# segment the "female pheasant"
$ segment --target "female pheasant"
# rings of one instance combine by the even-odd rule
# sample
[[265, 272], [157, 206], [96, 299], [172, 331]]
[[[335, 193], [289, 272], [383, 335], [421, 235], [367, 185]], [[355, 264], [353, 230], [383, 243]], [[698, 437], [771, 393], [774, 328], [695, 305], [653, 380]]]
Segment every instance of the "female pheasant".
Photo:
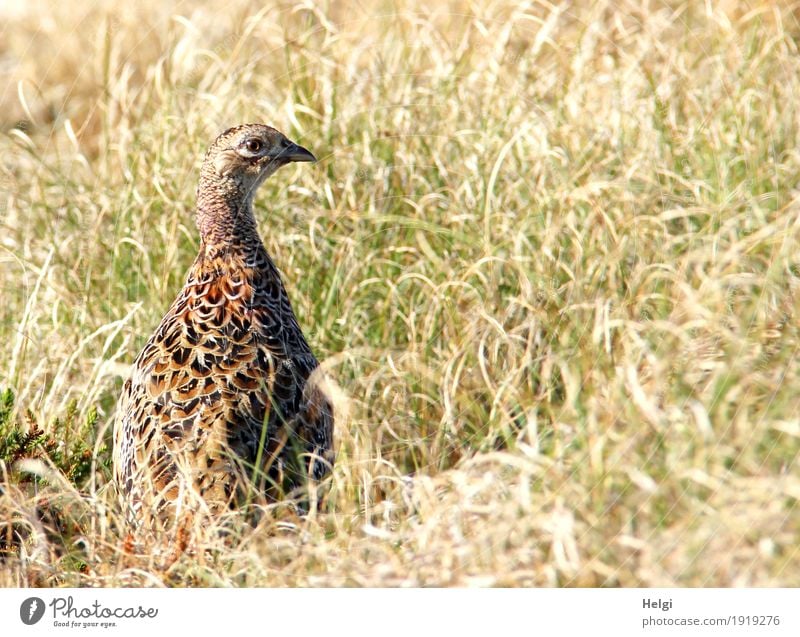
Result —
[[252, 202], [257, 189], [269, 175], [290, 162], [316, 161], [311, 153], [268, 125], [250, 124], [231, 128], [220, 135], [209, 148], [202, 165], [197, 193], [196, 221], [201, 237], [200, 249], [181, 291], [135, 361], [130, 379], [125, 383], [114, 428], [114, 464], [117, 486], [136, 520], [145, 512], [157, 513], [184, 494], [196, 495], [215, 509], [236, 505], [259, 494], [271, 501], [322, 478], [332, 466], [333, 408], [321, 385], [321, 370], [299, 327], [280, 276], [257, 231]]

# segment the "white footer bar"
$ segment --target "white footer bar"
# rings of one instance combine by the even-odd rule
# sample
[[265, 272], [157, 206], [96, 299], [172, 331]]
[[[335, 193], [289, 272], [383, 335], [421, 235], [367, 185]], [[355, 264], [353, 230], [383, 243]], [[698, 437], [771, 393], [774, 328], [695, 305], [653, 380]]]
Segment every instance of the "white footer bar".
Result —
[[46, 635], [87, 634], [119, 637], [163, 634], [171, 630], [177, 635], [219, 635], [226, 637], [257, 629], [259, 635], [334, 635], [381, 637], [448, 637], [574, 634], [579, 635], [693, 635], [800, 636], [800, 589], [410, 589], [0, 589], [0, 621], [5, 635]]

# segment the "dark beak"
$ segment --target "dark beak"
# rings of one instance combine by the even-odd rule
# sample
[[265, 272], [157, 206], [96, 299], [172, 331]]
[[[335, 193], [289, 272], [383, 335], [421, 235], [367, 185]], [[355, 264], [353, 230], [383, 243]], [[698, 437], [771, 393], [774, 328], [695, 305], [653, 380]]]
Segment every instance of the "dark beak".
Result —
[[280, 151], [277, 158], [290, 162], [315, 162], [317, 161], [314, 155], [305, 148], [294, 143], [290, 143], [286, 148]]

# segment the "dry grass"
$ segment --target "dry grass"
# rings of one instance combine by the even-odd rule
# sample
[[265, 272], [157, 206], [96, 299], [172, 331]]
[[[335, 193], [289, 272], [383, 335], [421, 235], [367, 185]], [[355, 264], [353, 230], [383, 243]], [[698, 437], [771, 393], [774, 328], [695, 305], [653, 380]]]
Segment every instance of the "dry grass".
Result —
[[[1, 585], [579, 585], [664, 586], [800, 585], [800, 371], [798, 339], [800, 71], [798, 8], [766, 2], [468, 2], [330, 3], [284, 1], [269, 5], [239, 0], [213, 10], [195, 2], [7, 5], [0, 33], [0, 224], [0, 386], [15, 393], [1, 435], [18, 438], [36, 423], [55, 440], [1, 462], [0, 520], [23, 539], [5, 542]], [[336, 468], [327, 509], [300, 520], [279, 506], [251, 530], [234, 515], [224, 542], [199, 518], [161, 549], [127, 543], [108, 486], [108, 433], [125, 370], [180, 286], [197, 244], [192, 214], [199, 154], [221, 128], [243, 121], [266, 121], [312, 149], [322, 161], [270, 179], [256, 203], [262, 234], [286, 278], [301, 323], [340, 389]], [[92, 478], [72, 481], [63, 467], [76, 436], [92, 449]]]

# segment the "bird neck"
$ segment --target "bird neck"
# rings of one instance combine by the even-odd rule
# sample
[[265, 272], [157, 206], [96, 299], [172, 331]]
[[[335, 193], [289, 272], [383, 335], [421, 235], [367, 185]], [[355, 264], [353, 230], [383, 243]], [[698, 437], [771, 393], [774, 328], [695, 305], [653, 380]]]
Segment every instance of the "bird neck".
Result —
[[201, 237], [201, 249], [211, 256], [226, 254], [246, 257], [255, 251], [263, 250], [263, 244], [258, 233], [252, 205], [252, 194], [242, 193], [235, 189], [229, 191], [218, 188], [203, 188], [202, 184], [198, 191], [196, 221]]

